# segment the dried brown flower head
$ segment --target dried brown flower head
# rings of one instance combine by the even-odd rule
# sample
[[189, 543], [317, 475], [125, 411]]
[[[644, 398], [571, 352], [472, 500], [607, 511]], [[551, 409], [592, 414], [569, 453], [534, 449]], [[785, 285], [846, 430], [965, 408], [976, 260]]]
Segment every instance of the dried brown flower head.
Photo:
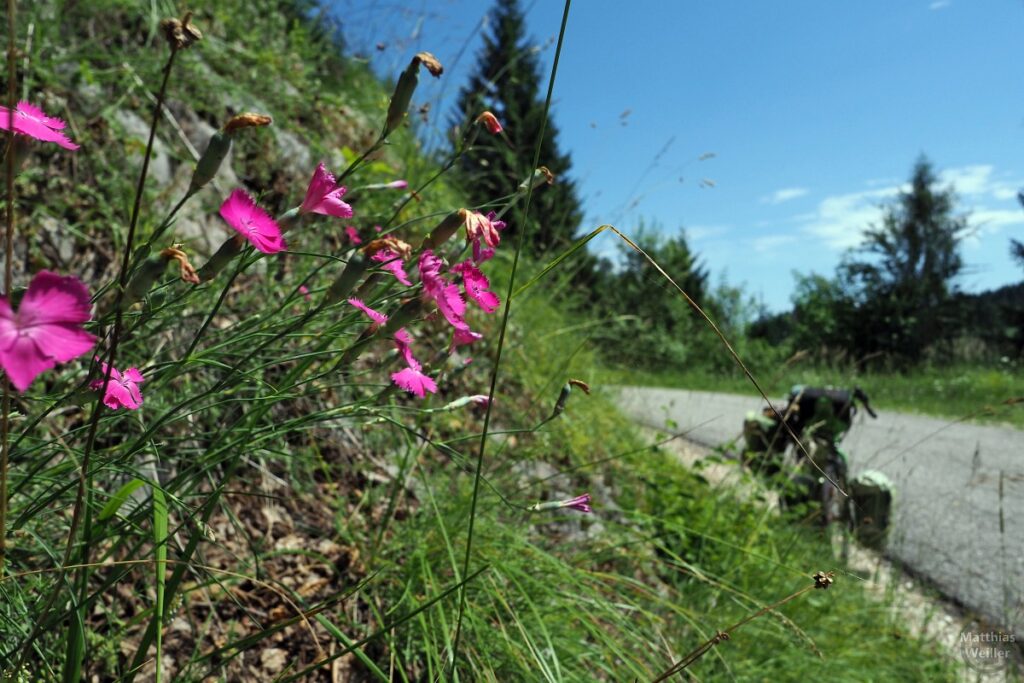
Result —
[[224, 131], [230, 133], [240, 129], [251, 127], [260, 127], [270, 125], [273, 121], [270, 116], [251, 112], [246, 112], [235, 116], [228, 120], [224, 127]]
[[184, 16], [180, 19], [174, 18], [164, 19], [160, 26], [164, 33], [166, 39], [173, 50], [178, 50], [187, 48], [202, 39], [202, 33], [195, 25], [191, 23], [192, 12], [186, 12]]
[[160, 253], [162, 257], [169, 261], [174, 261], [178, 262], [180, 269], [180, 276], [183, 281], [195, 285], [200, 284], [200, 279], [195, 268], [190, 263], [185, 252], [180, 249], [180, 245], [176, 245], [162, 250]]
[[418, 62], [424, 66], [433, 76], [440, 77], [443, 73], [443, 67], [438, 59], [433, 54], [424, 51], [416, 54], [413, 59], [414, 62]]
[[371, 256], [381, 250], [387, 249], [398, 255], [404, 260], [408, 259], [411, 255], [412, 251], [411, 245], [395, 237], [387, 236], [370, 241], [363, 249], [367, 256]]
[[568, 382], [570, 385], [575, 386], [581, 389], [585, 394], [589, 395], [591, 392], [589, 385], [581, 380], [575, 379], [569, 379]]

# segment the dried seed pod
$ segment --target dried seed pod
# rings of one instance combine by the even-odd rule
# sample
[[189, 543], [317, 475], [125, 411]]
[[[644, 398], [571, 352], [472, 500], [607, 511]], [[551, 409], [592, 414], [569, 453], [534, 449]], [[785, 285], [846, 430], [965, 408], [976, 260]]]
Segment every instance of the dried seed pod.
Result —
[[202, 39], [202, 33], [195, 25], [191, 23], [192, 12], [186, 12], [184, 16], [180, 19], [174, 18], [165, 19], [161, 22], [160, 26], [171, 49], [175, 50], [185, 49]]

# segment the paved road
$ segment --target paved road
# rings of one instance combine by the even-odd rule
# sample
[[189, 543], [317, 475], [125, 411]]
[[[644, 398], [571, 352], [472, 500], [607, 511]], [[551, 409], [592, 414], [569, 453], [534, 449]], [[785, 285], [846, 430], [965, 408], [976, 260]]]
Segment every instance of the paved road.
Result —
[[[935, 583], [941, 590], [977, 612], [1012, 626], [1019, 635], [1024, 635], [1024, 432], [1013, 428], [957, 424], [945, 420], [891, 412], [874, 405], [879, 416], [876, 421], [860, 412], [842, 446], [849, 456], [853, 476], [866, 469], [882, 470], [896, 485], [895, 511], [887, 551], [894, 557]], [[738, 438], [745, 412], [760, 409], [759, 399], [719, 393], [632, 387], [621, 387], [621, 408], [635, 420], [648, 426], [665, 430], [667, 418], [677, 423], [673, 431], [692, 430], [687, 437], [710, 447]]]

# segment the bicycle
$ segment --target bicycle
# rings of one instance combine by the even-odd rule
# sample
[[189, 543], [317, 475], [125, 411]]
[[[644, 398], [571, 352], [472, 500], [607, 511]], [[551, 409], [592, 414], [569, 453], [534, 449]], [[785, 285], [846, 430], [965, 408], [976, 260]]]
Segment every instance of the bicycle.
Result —
[[769, 406], [758, 415], [748, 415], [744, 423], [744, 433], [749, 455], [745, 462], [762, 474], [787, 473], [787, 490], [780, 499], [784, 507], [793, 508], [803, 504], [816, 503], [816, 521], [836, 550], [837, 541], [841, 549], [837, 554], [846, 557], [850, 533], [855, 531], [857, 518], [855, 502], [849, 497], [848, 458], [839, 444], [852, 425], [858, 401], [872, 418], [877, 417], [865, 392], [858, 387], [848, 390], [829, 387], [817, 388], [798, 385], [793, 387], [784, 406]]

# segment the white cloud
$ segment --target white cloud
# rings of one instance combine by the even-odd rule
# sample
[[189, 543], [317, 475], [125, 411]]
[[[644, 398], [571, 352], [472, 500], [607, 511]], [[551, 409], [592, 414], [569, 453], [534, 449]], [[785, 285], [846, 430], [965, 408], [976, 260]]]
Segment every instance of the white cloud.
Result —
[[791, 188], [785, 188], [777, 190], [769, 195], [762, 197], [760, 202], [774, 205], [795, 199], [808, 194], [809, 190], [801, 187], [793, 187]]
[[728, 225], [692, 225], [684, 228], [686, 239], [690, 241], [699, 241], [722, 236], [728, 232], [732, 227]]
[[993, 165], [971, 165], [962, 167], [943, 170], [939, 175], [940, 182], [944, 185], [952, 185], [960, 195], [980, 195], [992, 193], [994, 187], [992, 179]]
[[929, 5], [929, 10], [934, 11], [943, 9], [950, 6], [952, 4], [952, 0], [936, 0]]
[[[1024, 212], [1018, 207], [1002, 208], [998, 205], [1016, 198], [1017, 190], [1024, 182], [1006, 179], [1006, 174], [997, 175], [994, 166], [987, 164], [976, 164], [942, 170], [938, 175], [941, 186], [952, 186], [961, 199], [960, 208], [967, 212], [970, 224], [978, 228], [976, 235], [997, 233], [1007, 226], [1024, 224]], [[831, 248], [839, 250], [855, 246], [861, 243], [865, 229], [881, 220], [882, 214], [881, 204], [886, 203], [901, 191], [910, 190], [906, 184], [892, 183], [885, 187], [878, 187], [874, 181], [869, 181], [868, 186], [876, 185], [873, 189], [825, 197], [811, 216], [801, 216], [793, 219], [804, 224], [804, 232], [822, 239]]]
[[778, 247], [793, 243], [798, 239], [796, 235], [788, 234], [776, 234], [755, 238], [753, 242], [753, 247], [756, 252], [761, 253], [772, 251]]
[[1024, 224], [1024, 212], [1019, 209], [1012, 209], [1008, 210], [983, 208], [972, 211], [969, 216], [970, 223], [978, 228], [980, 232], [987, 234], [997, 233], [1007, 226]]
[[822, 239], [833, 249], [845, 249], [859, 244], [863, 238], [863, 233], [866, 228], [880, 220], [882, 213], [880, 205], [883, 201], [896, 195], [901, 187], [891, 185], [890, 187], [827, 197], [820, 202], [814, 215], [808, 219], [804, 231]]

